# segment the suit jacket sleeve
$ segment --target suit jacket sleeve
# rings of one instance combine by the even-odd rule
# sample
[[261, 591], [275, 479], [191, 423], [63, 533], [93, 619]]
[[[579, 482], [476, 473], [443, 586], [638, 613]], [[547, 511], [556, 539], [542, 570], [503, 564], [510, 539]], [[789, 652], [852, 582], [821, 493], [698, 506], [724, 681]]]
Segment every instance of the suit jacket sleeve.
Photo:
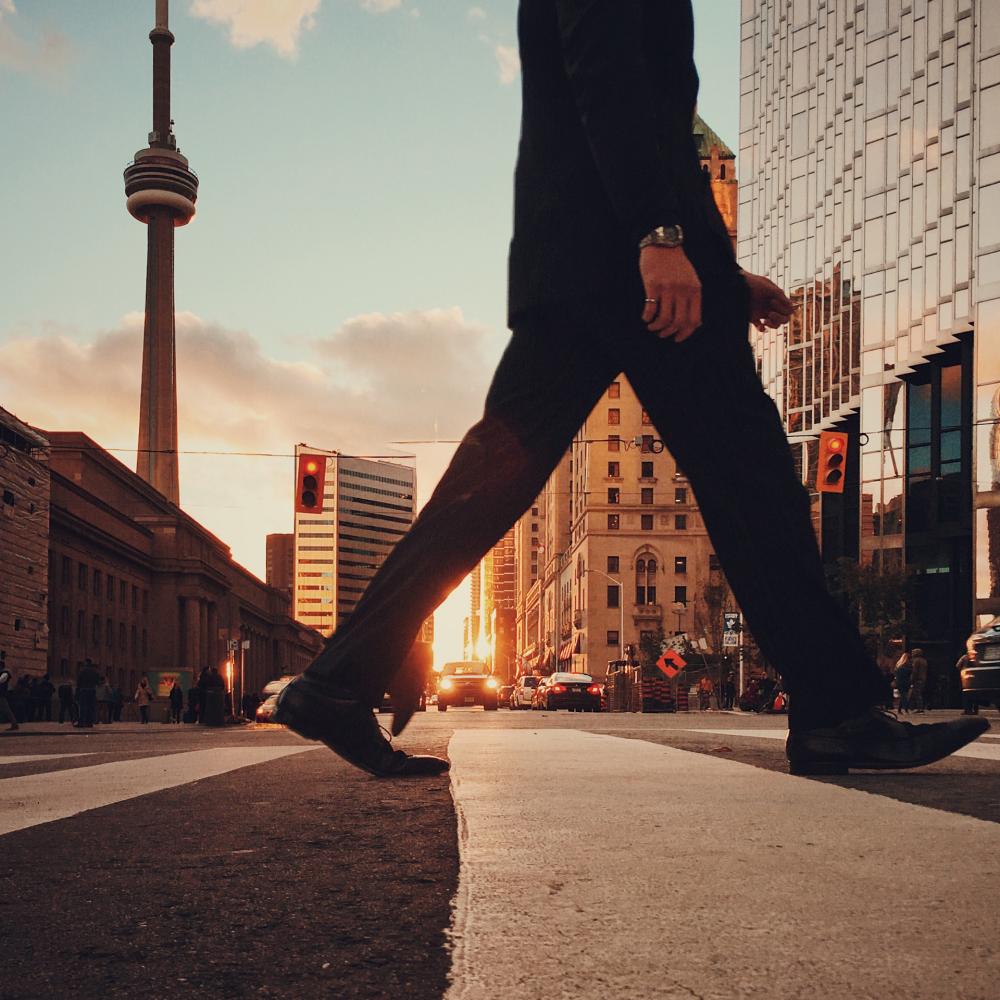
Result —
[[555, 0], [565, 66], [598, 171], [618, 217], [636, 242], [657, 226], [672, 224], [680, 220], [676, 193], [672, 189], [671, 161], [661, 139], [662, 125], [654, 104], [643, 53], [643, 0]]

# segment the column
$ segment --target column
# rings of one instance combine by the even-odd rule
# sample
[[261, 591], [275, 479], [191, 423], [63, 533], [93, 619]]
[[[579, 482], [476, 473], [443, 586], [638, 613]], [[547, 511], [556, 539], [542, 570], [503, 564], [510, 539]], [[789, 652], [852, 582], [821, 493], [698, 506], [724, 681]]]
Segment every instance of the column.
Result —
[[181, 647], [184, 651], [184, 666], [192, 671], [196, 680], [203, 665], [200, 661], [201, 639], [201, 617], [198, 598], [182, 598], [184, 608], [183, 619], [184, 632], [182, 639]]
[[208, 603], [203, 600], [199, 602], [199, 624], [200, 634], [199, 657], [202, 666], [208, 666], [213, 662], [210, 653], [210, 640], [208, 624]]

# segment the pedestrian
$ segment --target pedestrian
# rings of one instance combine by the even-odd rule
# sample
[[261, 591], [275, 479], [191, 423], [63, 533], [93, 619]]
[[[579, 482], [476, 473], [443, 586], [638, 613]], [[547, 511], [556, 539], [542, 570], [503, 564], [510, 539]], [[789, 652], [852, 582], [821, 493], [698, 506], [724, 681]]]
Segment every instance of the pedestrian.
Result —
[[169, 694], [170, 709], [172, 722], [180, 724], [182, 711], [184, 702], [184, 695], [179, 683], [175, 680], [172, 685]]
[[888, 653], [882, 652], [877, 659], [877, 664], [883, 679], [883, 695], [881, 703], [890, 712], [894, 707], [894, 671], [895, 667], [894, 660]]
[[38, 689], [39, 679], [33, 676], [32, 678], [23, 677], [27, 693], [25, 701], [26, 713], [26, 721], [30, 722], [34, 722], [39, 713], [39, 694]]
[[914, 712], [921, 713], [926, 712], [925, 696], [928, 678], [928, 662], [924, 657], [922, 648], [916, 648], [912, 651], [911, 662], [911, 681], [910, 704]]
[[97, 689], [101, 680], [101, 676], [91, 660], [87, 658], [77, 677], [77, 689], [78, 719], [74, 726], [81, 728], [93, 728], [97, 715]]
[[723, 710], [730, 711], [734, 710], [736, 699], [736, 677], [734, 672], [730, 670], [726, 673], [722, 687], [722, 692]]
[[698, 702], [700, 711], [707, 711], [710, 707], [711, 698], [714, 688], [711, 680], [706, 674], [698, 681]]
[[37, 700], [36, 717], [37, 721], [52, 722], [52, 700], [55, 693], [55, 687], [52, 683], [48, 674], [46, 674], [39, 680], [36, 691]]
[[910, 713], [910, 696], [913, 670], [909, 653], [903, 653], [897, 662], [894, 673], [895, 685], [899, 695], [899, 713]]
[[106, 677], [102, 677], [97, 689], [98, 717], [99, 722], [105, 724], [112, 724], [114, 713], [114, 696], [112, 687]]
[[0, 651], [0, 721], [8, 722], [7, 731], [15, 731], [19, 729], [19, 724], [11, 708], [9, 701], [9, 689], [12, 676], [6, 664], [6, 651]]
[[58, 721], [61, 724], [68, 719], [72, 724], [76, 719], [76, 707], [74, 699], [74, 691], [72, 683], [69, 677], [63, 676], [60, 680], [57, 690], [57, 694], [59, 705], [59, 712]]
[[149, 724], [150, 705], [153, 699], [153, 694], [149, 686], [147, 677], [143, 676], [140, 680], [139, 684], [136, 690], [134, 699], [139, 708], [140, 716], [140, 720], [142, 724]]
[[190, 723], [198, 723], [201, 690], [197, 685], [191, 684], [187, 693], [188, 700], [187, 719]]
[[114, 722], [121, 722], [123, 706], [123, 695], [120, 686], [114, 685], [111, 690], [113, 699], [112, 704], [113, 718]]
[[791, 712], [786, 750], [795, 773], [844, 772], [853, 766], [907, 767], [943, 757], [987, 728], [982, 720], [960, 719], [913, 731], [879, 710], [881, 678], [850, 616], [828, 592], [805, 492], [776, 407], [763, 389], [747, 334], [750, 321], [760, 330], [782, 328], [797, 308], [776, 284], [740, 269], [691, 132], [698, 90], [692, 0], [520, 0], [522, 120], [515, 189], [508, 314], [512, 335], [487, 395], [483, 418], [469, 430], [419, 517], [384, 560], [351, 614], [300, 677], [283, 688], [275, 719], [377, 775], [439, 774], [449, 766], [441, 758], [409, 756], [391, 745], [372, 712], [389, 690], [394, 699], [393, 733], [401, 733], [418, 707], [424, 676], [410, 650], [421, 623], [534, 501], [583, 422], [622, 371], [693, 489], [726, 578], [764, 657], [784, 675]]
[[261, 703], [261, 697], [255, 692], [248, 692], [243, 696], [242, 703], [243, 714], [245, 718], [252, 721], [255, 720], [257, 710]]

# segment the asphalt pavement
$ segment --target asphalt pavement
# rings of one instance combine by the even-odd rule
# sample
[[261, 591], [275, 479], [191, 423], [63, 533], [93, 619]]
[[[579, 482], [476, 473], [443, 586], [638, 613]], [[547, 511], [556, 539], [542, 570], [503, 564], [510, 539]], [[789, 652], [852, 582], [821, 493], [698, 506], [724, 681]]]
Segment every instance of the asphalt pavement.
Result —
[[785, 774], [782, 718], [720, 713], [638, 716], [467, 710], [420, 714], [398, 743], [408, 749], [451, 755], [452, 776], [416, 781], [376, 781], [279, 727], [109, 726], [86, 732], [39, 723], [0, 738], [0, 921], [4, 942], [0, 997], [392, 997], [458, 1000], [651, 997], [995, 998], [1000, 962], [996, 903], [1000, 872], [1000, 727], [951, 760], [912, 773], [808, 779]]

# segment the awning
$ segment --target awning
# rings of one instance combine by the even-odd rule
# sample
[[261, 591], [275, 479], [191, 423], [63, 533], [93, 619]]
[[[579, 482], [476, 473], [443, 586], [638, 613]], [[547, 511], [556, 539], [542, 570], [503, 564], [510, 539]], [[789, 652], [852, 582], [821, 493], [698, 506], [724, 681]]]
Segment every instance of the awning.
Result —
[[579, 635], [571, 638], [562, 644], [559, 651], [559, 661], [562, 662], [568, 660], [575, 653], [579, 652]]

